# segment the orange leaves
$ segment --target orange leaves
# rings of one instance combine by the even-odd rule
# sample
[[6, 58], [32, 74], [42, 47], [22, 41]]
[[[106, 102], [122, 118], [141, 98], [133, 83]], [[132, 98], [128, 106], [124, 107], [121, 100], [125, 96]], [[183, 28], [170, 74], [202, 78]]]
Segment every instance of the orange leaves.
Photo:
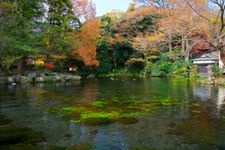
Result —
[[72, 36], [76, 39], [74, 40], [79, 40], [79, 44], [78, 42], [75, 46], [74, 44], [74, 55], [76, 58], [77, 59], [82, 60], [85, 64], [87, 66], [98, 66], [99, 64], [99, 63], [96, 59], [96, 44], [97, 38], [99, 34], [99, 20], [97, 19], [91, 19], [93, 20], [89, 20], [85, 23], [83, 25], [80, 32]]
[[74, 14], [78, 17], [83, 21], [85, 21], [80, 30], [78, 33], [72, 33], [72, 38], [74, 39], [74, 43], [73, 47], [74, 51], [73, 52], [73, 56], [77, 59], [81, 61], [83, 61], [86, 66], [96, 66], [100, 65], [96, 58], [96, 42], [100, 31], [99, 28], [99, 20], [95, 18], [96, 10], [95, 12], [95, 7], [92, 1], [93, 0], [72, 0], [73, 6]]

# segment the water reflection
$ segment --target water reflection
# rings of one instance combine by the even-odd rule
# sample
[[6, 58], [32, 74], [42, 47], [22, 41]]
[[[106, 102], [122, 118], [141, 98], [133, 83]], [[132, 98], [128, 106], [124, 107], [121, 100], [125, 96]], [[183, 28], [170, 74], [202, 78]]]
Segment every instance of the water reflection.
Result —
[[193, 88], [193, 94], [195, 98], [195, 99], [203, 101], [207, 101], [208, 100], [215, 104], [218, 108], [222, 108], [220, 107], [224, 104], [225, 98], [225, 88], [223, 87], [217, 87], [210, 85], [194, 85]]
[[225, 88], [220, 88], [222, 87], [218, 88], [218, 99], [217, 104], [218, 108], [222, 108], [221, 107], [225, 102]]
[[[0, 89], [0, 114], [4, 115], [13, 120], [16, 125], [26, 126], [39, 131], [43, 133], [45, 145], [69, 146], [74, 145], [90, 145], [94, 149], [128, 149], [132, 148], [137, 149], [151, 148], [166, 149], [198, 149], [205, 144], [207, 148], [221, 146], [225, 145], [224, 111], [225, 95], [225, 88], [208, 85], [198, 85], [189, 81], [162, 79], [151, 79], [149, 80], [140, 80], [132, 81], [126, 80], [122, 82], [109, 80], [89, 81], [82, 82], [75, 85], [48, 85], [48, 84], [28, 86], [1, 86]], [[65, 119], [65, 113], [60, 112], [54, 113], [49, 113], [48, 110], [72, 106], [76, 106], [81, 103], [90, 104], [97, 100], [100, 100], [112, 102], [116, 102], [113, 107], [108, 107], [113, 110], [120, 111], [128, 107], [121, 104], [132, 101], [142, 101], [146, 102], [157, 101], [162, 101], [167, 102], [162, 106], [156, 105], [146, 105], [149, 107], [156, 107], [138, 118], [137, 122], [133, 124], [122, 124], [118, 122], [114, 122], [110, 124], [104, 124], [92, 126], [79, 124], [75, 122], [71, 122]], [[141, 110], [138, 107], [147, 107], [143, 105], [135, 105], [135, 111]], [[177, 102], [177, 105], [171, 105], [170, 102]], [[170, 132], [171, 129], [177, 129], [172, 134]], [[199, 136], [196, 136], [197, 132]]]

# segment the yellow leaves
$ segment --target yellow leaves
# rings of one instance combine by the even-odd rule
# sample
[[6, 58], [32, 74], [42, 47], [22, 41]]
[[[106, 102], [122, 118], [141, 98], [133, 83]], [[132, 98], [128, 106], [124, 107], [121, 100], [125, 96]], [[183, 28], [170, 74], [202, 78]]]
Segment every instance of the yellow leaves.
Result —
[[146, 52], [150, 50], [155, 50], [155, 46], [156, 48], [158, 43], [159, 44], [163, 39], [164, 41], [164, 34], [161, 32], [155, 32], [155, 33], [147, 35], [142, 36], [138, 36], [134, 38], [132, 44], [135, 49], [143, 52]]
[[34, 65], [39, 66], [44, 66], [45, 62], [42, 60], [35, 60], [31, 63]]

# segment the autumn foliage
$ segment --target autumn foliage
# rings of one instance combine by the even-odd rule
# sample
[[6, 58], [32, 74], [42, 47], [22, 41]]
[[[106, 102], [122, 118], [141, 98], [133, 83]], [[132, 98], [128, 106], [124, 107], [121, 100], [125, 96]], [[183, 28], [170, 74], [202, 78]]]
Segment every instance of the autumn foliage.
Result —
[[79, 42], [74, 45], [74, 52], [73, 54], [75, 58], [81, 61], [83, 61], [86, 66], [98, 66], [99, 64], [99, 63], [96, 58], [96, 44], [97, 38], [99, 34], [99, 20], [97, 19], [93, 19], [89, 20], [85, 23], [83, 25], [80, 32], [79, 33], [75, 33], [73, 34], [73, 38]]
[[78, 60], [83, 62], [87, 66], [96, 66], [100, 65], [96, 58], [96, 44], [99, 33], [100, 32], [99, 27], [99, 21], [95, 16], [96, 13], [94, 4], [93, 4], [92, 0], [74, 0], [72, 1], [74, 10], [74, 14], [82, 20], [84, 21], [84, 22], [82, 26], [79, 30], [78, 32], [74, 32], [71, 34], [73, 39], [74, 39], [73, 50], [73, 54], [74, 58]]

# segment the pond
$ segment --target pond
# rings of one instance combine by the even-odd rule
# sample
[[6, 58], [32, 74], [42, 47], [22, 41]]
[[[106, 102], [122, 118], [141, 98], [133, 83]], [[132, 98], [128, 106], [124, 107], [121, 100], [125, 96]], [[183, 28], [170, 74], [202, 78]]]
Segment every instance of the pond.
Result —
[[59, 84], [17, 85], [0, 85], [0, 149], [98, 149], [120, 150], [133, 149], [177, 149], [225, 149], [225, 88], [209, 85], [200, 85], [188, 80], [162, 79], [155, 78], [143, 80], [138, 79], [134, 80], [123, 79], [115, 80], [103, 79], [84, 81], [77, 83], [65, 85]]

